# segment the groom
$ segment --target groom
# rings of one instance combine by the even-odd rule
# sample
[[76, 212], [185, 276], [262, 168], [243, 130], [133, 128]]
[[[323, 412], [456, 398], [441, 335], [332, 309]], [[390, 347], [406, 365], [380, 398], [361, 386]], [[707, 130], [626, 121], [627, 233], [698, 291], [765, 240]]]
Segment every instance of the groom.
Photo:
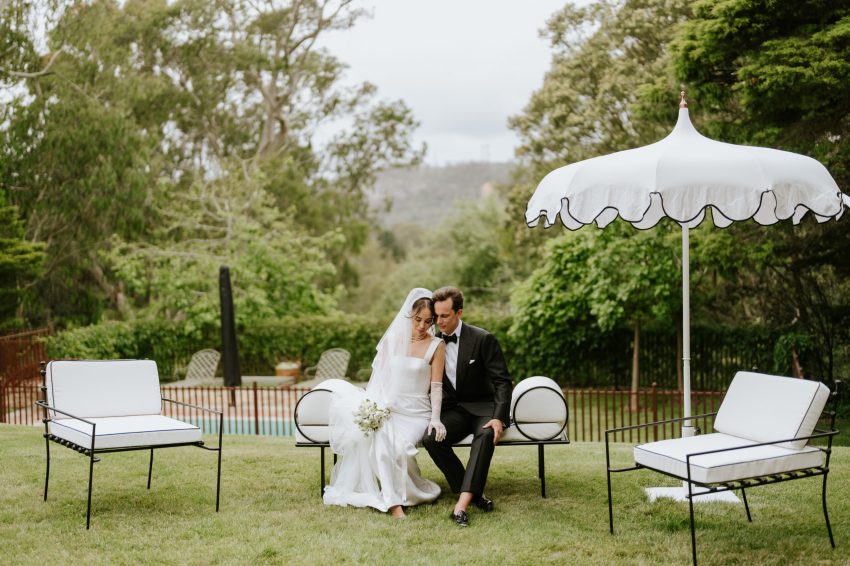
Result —
[[[468, 506], [472, 504], [485, 511], [493, 510], [493, 501], [484, 496], [483, 492], [494, 448], [508, 424], [512, 384], [499, 343], [489, 332], [462, 322], [463, 294], [456, 287], [443, 287], [432, 293], [439, 331], [438, 335], [446, 342], [446, 355], [441, 420], [447, 431], [445, 439], [438, 443], [433, 432], [423, 438], [423, 443], [431, 457], [444, 474], [453, 492], [460, 494], [451, 517], [457, 525], [467, 527], [469, 521], [467, 513]], [[471, 433], [473, 437], [469, 459], [466, 469], [451, 447]]]

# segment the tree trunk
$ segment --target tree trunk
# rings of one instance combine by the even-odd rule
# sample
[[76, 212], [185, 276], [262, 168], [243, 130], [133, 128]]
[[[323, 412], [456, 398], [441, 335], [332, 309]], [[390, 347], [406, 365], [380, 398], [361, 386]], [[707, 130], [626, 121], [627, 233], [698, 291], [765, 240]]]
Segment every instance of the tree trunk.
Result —
[[630, 399], [630, 411], [635, 412], [639, 410], [638, 394], [639, 382], [639, 366], [640, 344], [640, 320], [636, 319], [634, 326], [633, 353], [632, 368], [631, 390]]

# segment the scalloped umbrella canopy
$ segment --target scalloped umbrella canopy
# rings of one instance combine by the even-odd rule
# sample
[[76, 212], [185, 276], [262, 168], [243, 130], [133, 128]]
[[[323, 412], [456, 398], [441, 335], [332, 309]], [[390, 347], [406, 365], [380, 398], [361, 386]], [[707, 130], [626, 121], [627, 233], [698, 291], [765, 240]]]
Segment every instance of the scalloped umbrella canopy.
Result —
[[[850, 197], [842, 193], [825, 167], [815, 159], [786, 151], [718, 142], [701, 135], [692, 125], [683, 95], [676, 126], [668, 136], [653, 144], [573, 163], [550, 172], [539, 184], [527, 206], [526, 221], [531, 228], [542, 218], [546, 227], [553, 226], [558, 216], [567, 228], [574, 230], [595, 222], [602, 229], [619, 216], [639, 229], [652, 228], [663, 218], [668, 217], [681, 224], [683, 237], [683, 341], [684, 417], [690, 417], [690, 340], [688, 231], [702, 222], [709, 207], [715, 226], [726, 227], [733, 222], [751, 219], [765, 226], [790, 218], [797, 225], [807, 212], [813, 213], [819, 222], [841, 218], [845, 207], [850, 207]], [[683, 430], [683, 435], [690, 435], [692, 430]]]
[[724, 228], [733, 222], [751, 219], [765, 226], [791, 218], [795, 224], [810, 210], [820, 222], [841, 217], [845, 206], [850, 206], [850, 197], [841, 193], [833, 178], [821, 163], [809, 157], [779, 150], [722, 143], [703, 136], [693, 127], [686, 108], [680, 108], [677, 124], [671, 134], [654, 144], [581, 161], [552, 171], [541, 181], [526, 208], [526, 223], [533, 227], [543, 218], [545, 227], [553, 225], [558, 214], [566, 228], [575, 230], [595, 221], [601, 229], [619, 216], [640, 230], [653, 227], [665, 216], [689, 227], [696, 227], [704, 218], [706, 209], [711, 207], [714, 224]]

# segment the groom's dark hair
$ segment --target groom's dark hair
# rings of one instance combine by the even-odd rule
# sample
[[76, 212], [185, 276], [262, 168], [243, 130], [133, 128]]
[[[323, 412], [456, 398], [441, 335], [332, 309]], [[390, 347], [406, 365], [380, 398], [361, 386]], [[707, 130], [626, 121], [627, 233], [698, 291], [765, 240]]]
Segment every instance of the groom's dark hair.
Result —
[[464, 302], [463, 293], [458, 288], [451, 286], [446, 286], [434, 291], [432, 297], [434, 302], [440, 302], [448, 299], [452, 299], [452, 310], [457, 311], [463, 308]]

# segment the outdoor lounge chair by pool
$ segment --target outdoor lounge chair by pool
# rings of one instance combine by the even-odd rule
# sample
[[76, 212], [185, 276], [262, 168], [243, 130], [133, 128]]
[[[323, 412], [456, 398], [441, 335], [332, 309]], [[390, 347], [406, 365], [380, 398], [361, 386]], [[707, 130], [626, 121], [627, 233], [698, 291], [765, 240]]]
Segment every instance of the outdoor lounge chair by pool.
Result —
[[[37, 402], [44, 410], [46, 450], [46, 473], [43, 499], [47, 500], [50, 465], [50, 443], [54, 442], [83, 454], [89, 458], [88, 498], [86, 516], [86, 529], [90, 526], [92, 484], [94, 464], [100, 460], [96, 455], [105, 453], [139, 450], [150, 450], [150, 458], [147, 488], [151, 486], [154, 449], [184, 446], [194, 446], [219, 453], [216, 486], [216, 512], [219, 508], [222, 434], [222, 412], [162, 398], [156, 363], [150, 360], [74, 361], [50, 361], [42, 371], [46, 400]], [[219, 428], [218, 446], [210, 448], [205, 445], [198, 426], [165, 416], [162, 410], [164, 401], [216, 414]]]
[[214, 379], [216, 374], [221, 355], [217, 350], [211, 349], [203, 349], [194, 353], [186, 369], [185, 380], [194, 382], [201, 381], [206, 381]]
[[331, 348], [321, 353], [319, 361], [316, 366], [305, 368], [304, 372], [305, 378], [322, 380], [331, 379], [346, 379], [346, 376], [351, 355], [349, 351], [341, 348]]
[[[702, 495], [740, 489], [748, 519], [752, 521], [747, 499], [746, 488], [812, 477], [822, 477], [822, 506], [830, 544], [835, 547], [827, 510], [826, 488], [833, 436], [838, 432], [835, 428], [835, 410], [828, 412], [829, 426], [826, 430], [815, 428], [831, 392], [820, 382], [748, 372], [738, 372], [730, 385], [717, 413], [690, 417], [694, 419], [715, 415], [714, 433], [647, 443], [634, 447], [634, 467], [612, 468], [609, 453], [609, 437], [623, 431], [685, 420], [676, 419], [606, 430], [606, 456], [608, 487], [609, 529], [613, 534], [613, 518], [611, 488], [611, 473], [648, 469], [684, 481], [687, 488], [690, 517], [690, 527], [693, 564], [697, 563], [693, 499]], [[810, 445], [809, 440], [821, 439], [823, 445]], [[835, 402], [837, 398], [837, 385], [832, 394]]]

